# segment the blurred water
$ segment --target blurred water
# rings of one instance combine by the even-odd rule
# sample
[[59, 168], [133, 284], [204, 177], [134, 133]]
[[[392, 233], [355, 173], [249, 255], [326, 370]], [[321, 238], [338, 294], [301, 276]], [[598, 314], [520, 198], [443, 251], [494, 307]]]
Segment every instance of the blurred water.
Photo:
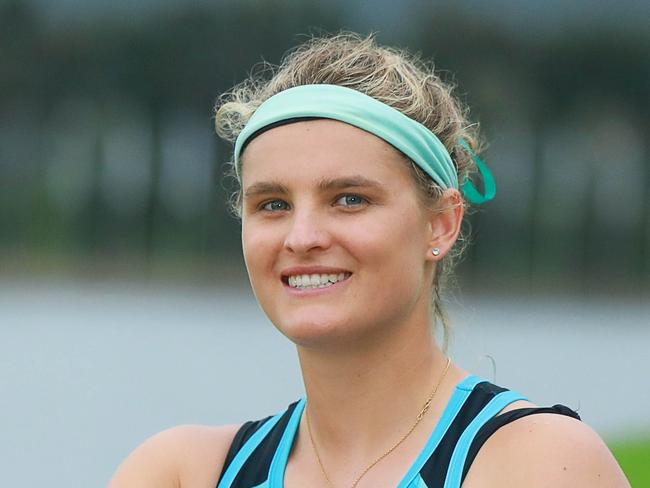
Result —
[[[302, 387], [294, 348], [268, 323], [249, 292], [197, 287], [153, 287], [126, 283], [0, 282], [0, 468], [5, 486], [103, 487], [120, 461], [143, 439], [169, 426], [186, 423], [220, 424], [261, 417], [280, 410], [302, 393]], [[527, 394], [532, 401], [543, 404], [563, 403], [578, 409], [585, 420], [607, 438], [650, 431], [650, 355], [650, 303], [604, 299], [489, 297], [465, 297], [450, 313], [458, 325], [451, 351], [457, 362], [476, 373]], [[496, 360], [496, 377], [485, 354]]]

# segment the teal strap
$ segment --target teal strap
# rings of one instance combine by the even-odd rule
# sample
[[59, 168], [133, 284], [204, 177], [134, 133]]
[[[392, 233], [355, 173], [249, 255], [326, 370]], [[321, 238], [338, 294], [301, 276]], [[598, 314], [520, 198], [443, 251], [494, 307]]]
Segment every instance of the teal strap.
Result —
[[508, 405], [519, 400], [527, 400], [527, 398], [516, 392], [512, 391], [505, 391], [495, 396], [481, 411], [471, 422], [460, 437], [453, 452], [448, 469], [445, 481], [444, 488], [460, 488], [461, 484], [462, 474], [467, 456], [473, 440], [482, 426]]
[[412, 488], [412, 483], [420, 476], [420, 471], [436, 449], [452, 423], [477, 384], [484, 381], [482, 378], [472, 375], [461, 381], [456, 387], [435, 428], [429, 438], [426, 444], [408, 471], [399, 484], [397, 488]]
[[482, 177], [484, 189], [484, 193], [482, 195], [475, 187], [471, 180], [467, 179], [461, 184], [461, 189], [467, 200], [474, 204], [478, 205], [483, 204], [493, 199], [496, 194], [496, 186], [494, 178], [487, 166], [475, 155], [471, 149], [463, 139], [459, 139], [458, 142], [472, 157]]
[[282, 417], [283, 413], [280, 413], [270, 419], [263, 424], [248, 440], [237, 453], [228, 467], [217, 487], [218, 488], [229, 488], [239, 472], [243, 465], [255, 449]]
[[428, 487], [422, 478], [420, 474], [418, 474], [416, 478], [409, 484], [408, 488], [428, 488]]
[[269, 469], [268, 486], [271, 488], [282, 488], [284, 485], [284, 475], [289, 455], [292, 447], [293, 441], [299, 425], [301, 416], [306, 404], [306, 399], [302, 398], [296, 406], [289, 420], [273, 458]]

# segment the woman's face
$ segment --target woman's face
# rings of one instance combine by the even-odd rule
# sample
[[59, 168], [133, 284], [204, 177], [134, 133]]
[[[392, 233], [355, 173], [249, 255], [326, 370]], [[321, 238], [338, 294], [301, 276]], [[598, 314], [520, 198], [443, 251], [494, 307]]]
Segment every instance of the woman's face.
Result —
[[376, 136], [339, 121], [320, 119], [288, 124], [268, 130], [251, 141], [244, 152], [242, 172], [242, 236], [244, 256], [253, 290], [263, 310], [280, 331], [299, 345], [308, 346], [363, 338], [374, 332], [385, 331], [409, 320], [416, 311], [428, 306], [432, 263], [429, 252], [432, 231], [429, 214], [421, 205], [408, 167], [394, 148]]

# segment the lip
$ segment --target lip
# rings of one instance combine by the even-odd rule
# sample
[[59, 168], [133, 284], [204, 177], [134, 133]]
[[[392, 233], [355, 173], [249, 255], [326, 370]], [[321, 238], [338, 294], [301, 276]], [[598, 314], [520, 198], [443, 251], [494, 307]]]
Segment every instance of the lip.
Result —
[[[321, 266], [300, 266], [288, 268], [282, 271], [281, 278], [284, 287], [288, 293], [294, 296], [311, 296], [332, 293], [347, 285], [352, 275], [351, 271], [342, 268]], [[291, 287], [288, 283], [288, 277], [292, 275], [331, 274], [339, 274], [344, 273], [351, 275], [344, 280], [323, 288], [302, 289]]]
[[352, 274], [352, 272], [348, 270], [342, 268], [322, 266], [298, 266], [284, 269], [281, 273], [281, 277], [283, 281], [287, 280], [289, 276], [293, 275], [297, 275], [326, 274], [334, 274], [347, 273]]

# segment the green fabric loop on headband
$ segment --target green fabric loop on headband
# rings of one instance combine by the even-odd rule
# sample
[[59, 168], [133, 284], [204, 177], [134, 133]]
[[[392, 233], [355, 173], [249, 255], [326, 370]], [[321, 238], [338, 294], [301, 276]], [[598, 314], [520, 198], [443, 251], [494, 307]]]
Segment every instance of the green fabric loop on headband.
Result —
[[496, 196], [496, 186], [494, 178], [487, 166], [473, 152], [463, 139], [459, 139], [458, 142], [470, 155], [473, 159], [482, 177], [484, 189], [484, 194], [480, 193], [469, 178], [465, 179], [461, 186], [461, 190], [468, 201], [474, 204], [479, 205], [489, 202]]
[[[413, 161], [444, 189], [459, 187], [456, 169], [449, 153], [442, 142], [427, 128], [394, 108], [356, 90], [338, 85], [314, 84], [294, 87], [278, 93], [268, 99], [258, 107], [236, 140], [234, 154], [236, 172], [239, 174], [241, 154], [246, 143], [264, 129], [290, 119], [309, 117], [339, 120], [374, 134], [389, 143]], [[470, 182], [463, 182], [462, 190], [468, 200], [473, 203], [484, 203], [488, 194], [480, 195]], [[486, 167], [481, 163], [480, 168], [486, 182], [491, 176]]]

